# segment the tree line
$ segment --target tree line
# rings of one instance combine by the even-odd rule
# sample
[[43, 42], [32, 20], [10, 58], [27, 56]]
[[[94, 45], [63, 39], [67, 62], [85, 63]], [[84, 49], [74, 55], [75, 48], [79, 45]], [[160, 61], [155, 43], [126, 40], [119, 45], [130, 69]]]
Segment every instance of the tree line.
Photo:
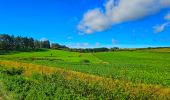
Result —
[[120, 49], [117, 47], [110, 48], [102, 47], [100, 48], [69, 48], [69, 51], [74, 52], [88, 53], [91, 52], [103, 52], [116, 51]]
[[[50, 41], [48, 40], [37, 40], [31, 37], [26, 37], [16, 36], [16, 37], [12, 35], [4, 34], [0, 34], [0, 50], [5, 50], [3, 51], [10, 50], [17, 50], [28, 51], [35, 50], [43, 48], [51, 49], [64, 50], [74, 52], [88, 53], [91, 52], [101, 52], [118, 51], [133, 51], [140, 50], [151, 49], [166, 48], [164, 47], [156, 47], [152, 48], [154, 47], [142, 48], [132, 48], [134, 49], [124, 48], [124, 49], [116, 47], [110, 48], [104, 48], [106, 47], [98, 48], [70, 48], [64, 45], [61, 45], [57, 43], [50, 43]], [[169, 48], [168, 46], [167, 48]]]
[[38, 49], [42, 48], [53, 49], [64, 50], [74, 52], [80, 52], [84, 53], [93, 52], [105, 52], [112, 51], [120, 49], [116, 47], [110, 49], [106, 48], [102, 47], [104, 48], [85, 48], [87, 49], [80, 48], [70, 48], [64, 45], [61, 45], [57, 43], [50, 43], [50, 41], [49, 40], [45, 40], [41, 41], [42, 40], [37, 40], [31, 37], [27, 37], [17, 36], [16, 37], [12, 35], [4, 34], [0, 34], [0, 50], [20, 50], [25, 51]]
[[16, 37], [12, 35], [4, 34], [0, 34], [0, 50], [33, 50], [43, 48], [51, 49], [49, 48], [55, 49], [68, 48], [68, 47], [55, 43], [50, 43], [50, 41], [48, 40], [42, 40], [44, 41], [34, 39], [31, 37], [24, 37], [18, 36]]
[[28, 51], [44, 48], [51, 49], [64, 50], [74, 52], [80, 52], [84, 53], [93, 52], [105, 52], [118, 50], [119, 48], [116, 47], [112, 48], [108, 49], [110, 48], [104, 48], [106, 47], [100, 48], [84, 48], [86, 49], [82, 48], [70, 48], [64, 45], [61, 45], [57, 43], [50, 43], [50, 41], [49, 40], [45, 40], [41, 41], [42, 40], [37, 40], [31, 37], [27, 37], [17, 36], [16, 37], [12, 35], [4, 34], [0, 34], [0, 50], [15, 50], [24, 51]]

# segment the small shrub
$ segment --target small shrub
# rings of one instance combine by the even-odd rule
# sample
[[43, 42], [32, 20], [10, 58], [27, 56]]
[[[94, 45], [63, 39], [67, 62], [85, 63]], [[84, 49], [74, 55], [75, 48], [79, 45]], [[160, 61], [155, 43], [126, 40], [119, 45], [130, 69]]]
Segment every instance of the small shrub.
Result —
[[14, 75], [21, 75], [23, 72], [23, 68], [10, 68], [12, 69], [7, 69], [3, 70], [3, 74], [4, 72], [5, 74], [13, 76]]
[[86, 59], [84, 60], [82, 60], [81, 63], [90, 63], [90, 61]]

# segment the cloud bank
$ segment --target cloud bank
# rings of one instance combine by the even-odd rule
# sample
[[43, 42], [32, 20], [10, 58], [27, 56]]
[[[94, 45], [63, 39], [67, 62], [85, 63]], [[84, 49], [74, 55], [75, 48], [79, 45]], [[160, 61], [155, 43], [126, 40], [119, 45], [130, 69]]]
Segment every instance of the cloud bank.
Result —
[[[143, 18], [147, 16], [152, 15], [158, 12], [162, 9], [170, 7], [170, 0], [108, 0], [104, 5], [104, 9], [98, 8], [97, 8], [90, 10], [84, 14], [83, 18], [80, 22], [78, 26], [78, 30], [84, 33], [89, 34], [96, 32], [101, 32], [106, 30], [112, 27], [112, 25], [118, 24], [124, 22], [136, 20]], [[169, 16], [166, 18], [169, 19]]]

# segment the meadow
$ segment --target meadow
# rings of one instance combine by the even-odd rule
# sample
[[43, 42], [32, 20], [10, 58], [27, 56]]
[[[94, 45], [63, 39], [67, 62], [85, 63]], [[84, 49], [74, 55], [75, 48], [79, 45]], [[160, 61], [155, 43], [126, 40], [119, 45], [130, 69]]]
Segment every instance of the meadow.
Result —
[[37, 99], [41, 100], [46, 99], [104, 99], [163, 99], [169, 99], [170, 95], [170, 48], [162, 48], [160, 49], [147, 49], [143, 50], [121, 51], [108, 52], [88, 53], [81, 53], [56, 50], [45, 49], [41, 51], [33, 52], [10, 52], [6, 54], [0, 56], [0, 80], [0, 87], [4, 87], [0, 91], [0, 97], [8, 99]]

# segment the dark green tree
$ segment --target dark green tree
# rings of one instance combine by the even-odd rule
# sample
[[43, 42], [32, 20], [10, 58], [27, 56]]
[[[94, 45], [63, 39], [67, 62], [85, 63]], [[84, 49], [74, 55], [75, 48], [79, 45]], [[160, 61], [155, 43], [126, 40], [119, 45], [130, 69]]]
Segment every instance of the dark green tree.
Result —
[[50, 41], [48, 40], [43, 40], [45, 41], [41, 41], [41, 48], [50, 48]]

